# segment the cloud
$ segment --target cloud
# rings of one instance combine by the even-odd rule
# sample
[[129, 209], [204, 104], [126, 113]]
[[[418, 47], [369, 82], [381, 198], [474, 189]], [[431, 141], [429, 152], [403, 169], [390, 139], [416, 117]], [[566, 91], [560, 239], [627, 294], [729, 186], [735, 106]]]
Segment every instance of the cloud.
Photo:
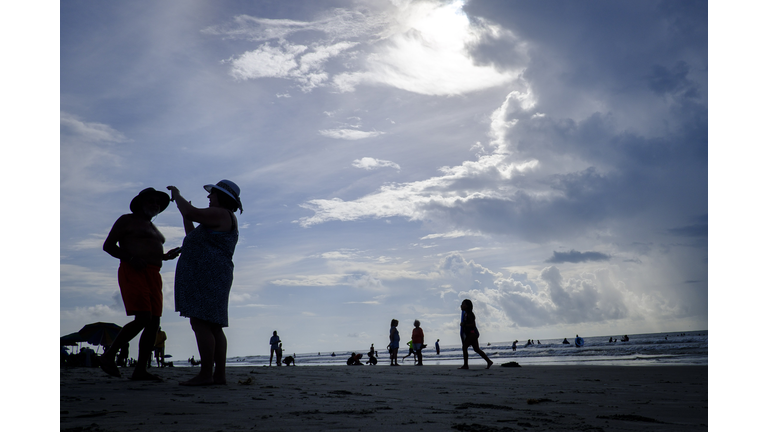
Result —
[[[226, 60], [231, 66], [230, 75], [241, 80], [275, 77], [294, 80], [305, 93], [330, 82], [341, 92], [351, 92], [360, 84], [385, 85], [425, 95], [457, 95], [507, 84], [519, 78], [525, 67], [526, 48], [510, 31], [482, 19], [470, 20], [462, 9], [465, 2], [459, 0], [451, 2], [426, 1], [394, 3], [395, 8], [386, 13], [340, 10], [325, 14], [312, 21], [276, 20], [239, 15], [229, 24], [205, 28], [202, 33], [265, 43], [252, 50]], [[482, 59], [483, 47], [514, 43], [517, 62], [478, 61], [469, 53], [474, 51], [476, 59]], [[310, 47], [290, 40], [308, 30], [320, 32], [323, 36]], [[347, 53], [343, 71], [335, 72], [339, 67], [326, 68], [326, 62]]]
[[308, 92], [317, 87], [322, 87], [329, 77], [324, 70], [324, 65], [326, 61], [355, 46], [355, 43], [343, 42], [332, 45], [315, 45], [311, 47], [280, 41], [278, 46], [272, 46], [268, 44], [261, 45], [255, 50], [244, 53], [236, 58], [231, 58], [224, 62], [232, 64], [230, 73], [236, 80], [244, 80], [269, 77], [294, 79], [298, 82], [301, 91]]
[[598, 252], [591, 251], [585, 252], [580, 252], [573, 250], [566, 252], [558, 252], [554, 251], [552, 257], [548, 258], [545, 262], [550, 263], [580, 263], [592, 261], [608, 261], [611, 256]]
[[391, 161], [377, 159], [369, 157], [365, 157], [353, 161], [352, 165], [355, 167], [360, 168], [367, 170], [371, 170], [386, 167], [391, 167], [400, 170], [400, 166], [396, 163]]
[[116, 184], [112, 179], [110, 170], [120, 167], [122, 160], [118, 155], [116, 146], [130, 141], [124, 134], [105, 124], [85, 121], [70, 113], [60, 112], [60, 137], [61, 143], [60, 162], [62, 167], [60, 186], [62, 193], [67, 194], [75, 192], [82, 194], [86, 192], [93, 194], [100, 194], [123, 188], [125, 184]]
[[384, 134], [384, 132], [374, 131], [369, 132], [352, 129], [330, 129], [328, 130], [320, 130], [319, 133], [324, 136], [331, 138], [337, 139], [352, 140], [357, 140], [369, 138], [379, 136]]
[[441, 233], [431, 234], [420, 238], [420, 240], [427, 240], [439, 238], [453, 239], [457, 238], [473, 236], [481, 236], [483, 235], [477, 232], [472, 232], [456, 230], [446, 233]]
[[608, 270], [604, 269], [591, 273], [565, 279], [556, 267], [547, 267], [542, 270], [537, 278], [541, 289], [531, 282], [524, 283], [511, 277], [507, 278], [500, 277], [495, 280], [492, 285], [459, 293], [459, 298], [466, 297], [472, 299], [479, 314], [491, 316], [487, 325], [494, 328], [502, 328], [506, 326], [532, 328], [549, 325], [589, 323], [627, 318], [630, 314], [629, 304], [631, 299], [621, 283], [614, 283]]
[[705, 224], [698, 224], [690, 225], [668, 229], [669, 234], [686, 237], [708, 237], [708, 224], [704, 223]]

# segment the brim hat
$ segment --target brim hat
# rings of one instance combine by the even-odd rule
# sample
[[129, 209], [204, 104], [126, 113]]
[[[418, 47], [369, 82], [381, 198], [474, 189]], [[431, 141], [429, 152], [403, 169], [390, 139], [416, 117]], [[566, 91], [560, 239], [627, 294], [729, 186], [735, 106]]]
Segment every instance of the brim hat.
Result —
[[164, 192], [158, 191], [151, 187], [143, 190], [135, 197], [133, 199], [130, 204], [130, 209], [133, 213], [137, 213], [141, 211], [141, 207], [145, 199], [151, 196], [158, 199], [161, 203], [161, 207], [159, 213], [165, 210], [168, 206], [170, 202], [170, 196]]
[[232, 198], [236, 202], [241, 213], [242, 213], [243, 209], [241, 201], [239, 196], [240, 194], [240, 188], [233, 182], [229, 180], [224, 179], [214, 185], [212, 184], [205, 185], [204, 188], [209, 193], [214, 189], [218, 190]]

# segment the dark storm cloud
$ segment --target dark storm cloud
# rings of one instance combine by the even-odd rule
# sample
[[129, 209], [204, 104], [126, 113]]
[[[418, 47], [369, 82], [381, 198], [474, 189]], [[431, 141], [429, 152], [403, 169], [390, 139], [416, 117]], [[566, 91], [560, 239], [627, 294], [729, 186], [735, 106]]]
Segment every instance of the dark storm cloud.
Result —
[[547, 259], [545, 262], [550, 263], [580, 263], [592, 261], [609, 261], [610, 256], [603, 253], [592, 251], [582, 252], [571, 250], [568, 252], [561, 252], [553, 251], [553, 256]]
[[708, 224], [697, 224], [695, 225], [691, 225], [674, 228], [667, 230], [670, 234], [678, 236], [691, 237], [707, 237], [708, 233]]

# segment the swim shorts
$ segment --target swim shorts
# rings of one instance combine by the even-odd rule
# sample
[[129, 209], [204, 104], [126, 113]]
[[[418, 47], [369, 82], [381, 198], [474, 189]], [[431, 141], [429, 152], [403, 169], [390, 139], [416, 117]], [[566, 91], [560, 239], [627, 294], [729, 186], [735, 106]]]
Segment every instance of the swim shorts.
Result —
[[162, 279], [160, 273], [161, 266], [147, 265], [144, 270], [140, 271], [135, 270], [132, 266], [126, 263], [121, 263], [118, 270], [118, 281], [123, 301], [127, 315], [136, 315], [137, 312], [151, 312], [152, 316], [162, 317], [163, 296], [162, 291]]

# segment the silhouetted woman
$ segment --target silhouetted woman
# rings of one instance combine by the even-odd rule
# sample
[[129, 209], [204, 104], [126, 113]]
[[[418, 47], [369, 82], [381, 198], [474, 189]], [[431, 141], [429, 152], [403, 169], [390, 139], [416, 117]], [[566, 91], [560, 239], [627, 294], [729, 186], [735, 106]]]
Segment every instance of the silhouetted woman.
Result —
[[460, 334], [462, 342], [462, 348], [464, 365], [458, 369], [468, 369], [468, 347], [472, 347], [474, 351], [482, 357], [487, 363], [486, 369], [490, 368], [493, 363], [484, 352], [480, 349], [478, 341], [479, 339], [479, 332], [477, 328], [472, 303], [469, 299], [465, 299], [461, 304], [461, 310], [462, 312], [460, 326]]
[[177, 188], [173, 186], [168, 187], [182, 216], [186, 234], [175, 273], [175, 307], [181, 316], [189, 317], [196, 339], [200, 355], [201, 367], [200, 374], [180, 385], [192, 386], [227, 384], [225, 371], [227, 342], [222, 328], [228, 326], [228, 300], [233, 278], [233, 266], [232, 258], [239, 235], [235, 210], [242, 212], [239, 186], [228, 180], [223, 180], [214, 185], [205, 185], [204, 189], [209, 192], [209, 207], [197, 208], [181, 196]]

